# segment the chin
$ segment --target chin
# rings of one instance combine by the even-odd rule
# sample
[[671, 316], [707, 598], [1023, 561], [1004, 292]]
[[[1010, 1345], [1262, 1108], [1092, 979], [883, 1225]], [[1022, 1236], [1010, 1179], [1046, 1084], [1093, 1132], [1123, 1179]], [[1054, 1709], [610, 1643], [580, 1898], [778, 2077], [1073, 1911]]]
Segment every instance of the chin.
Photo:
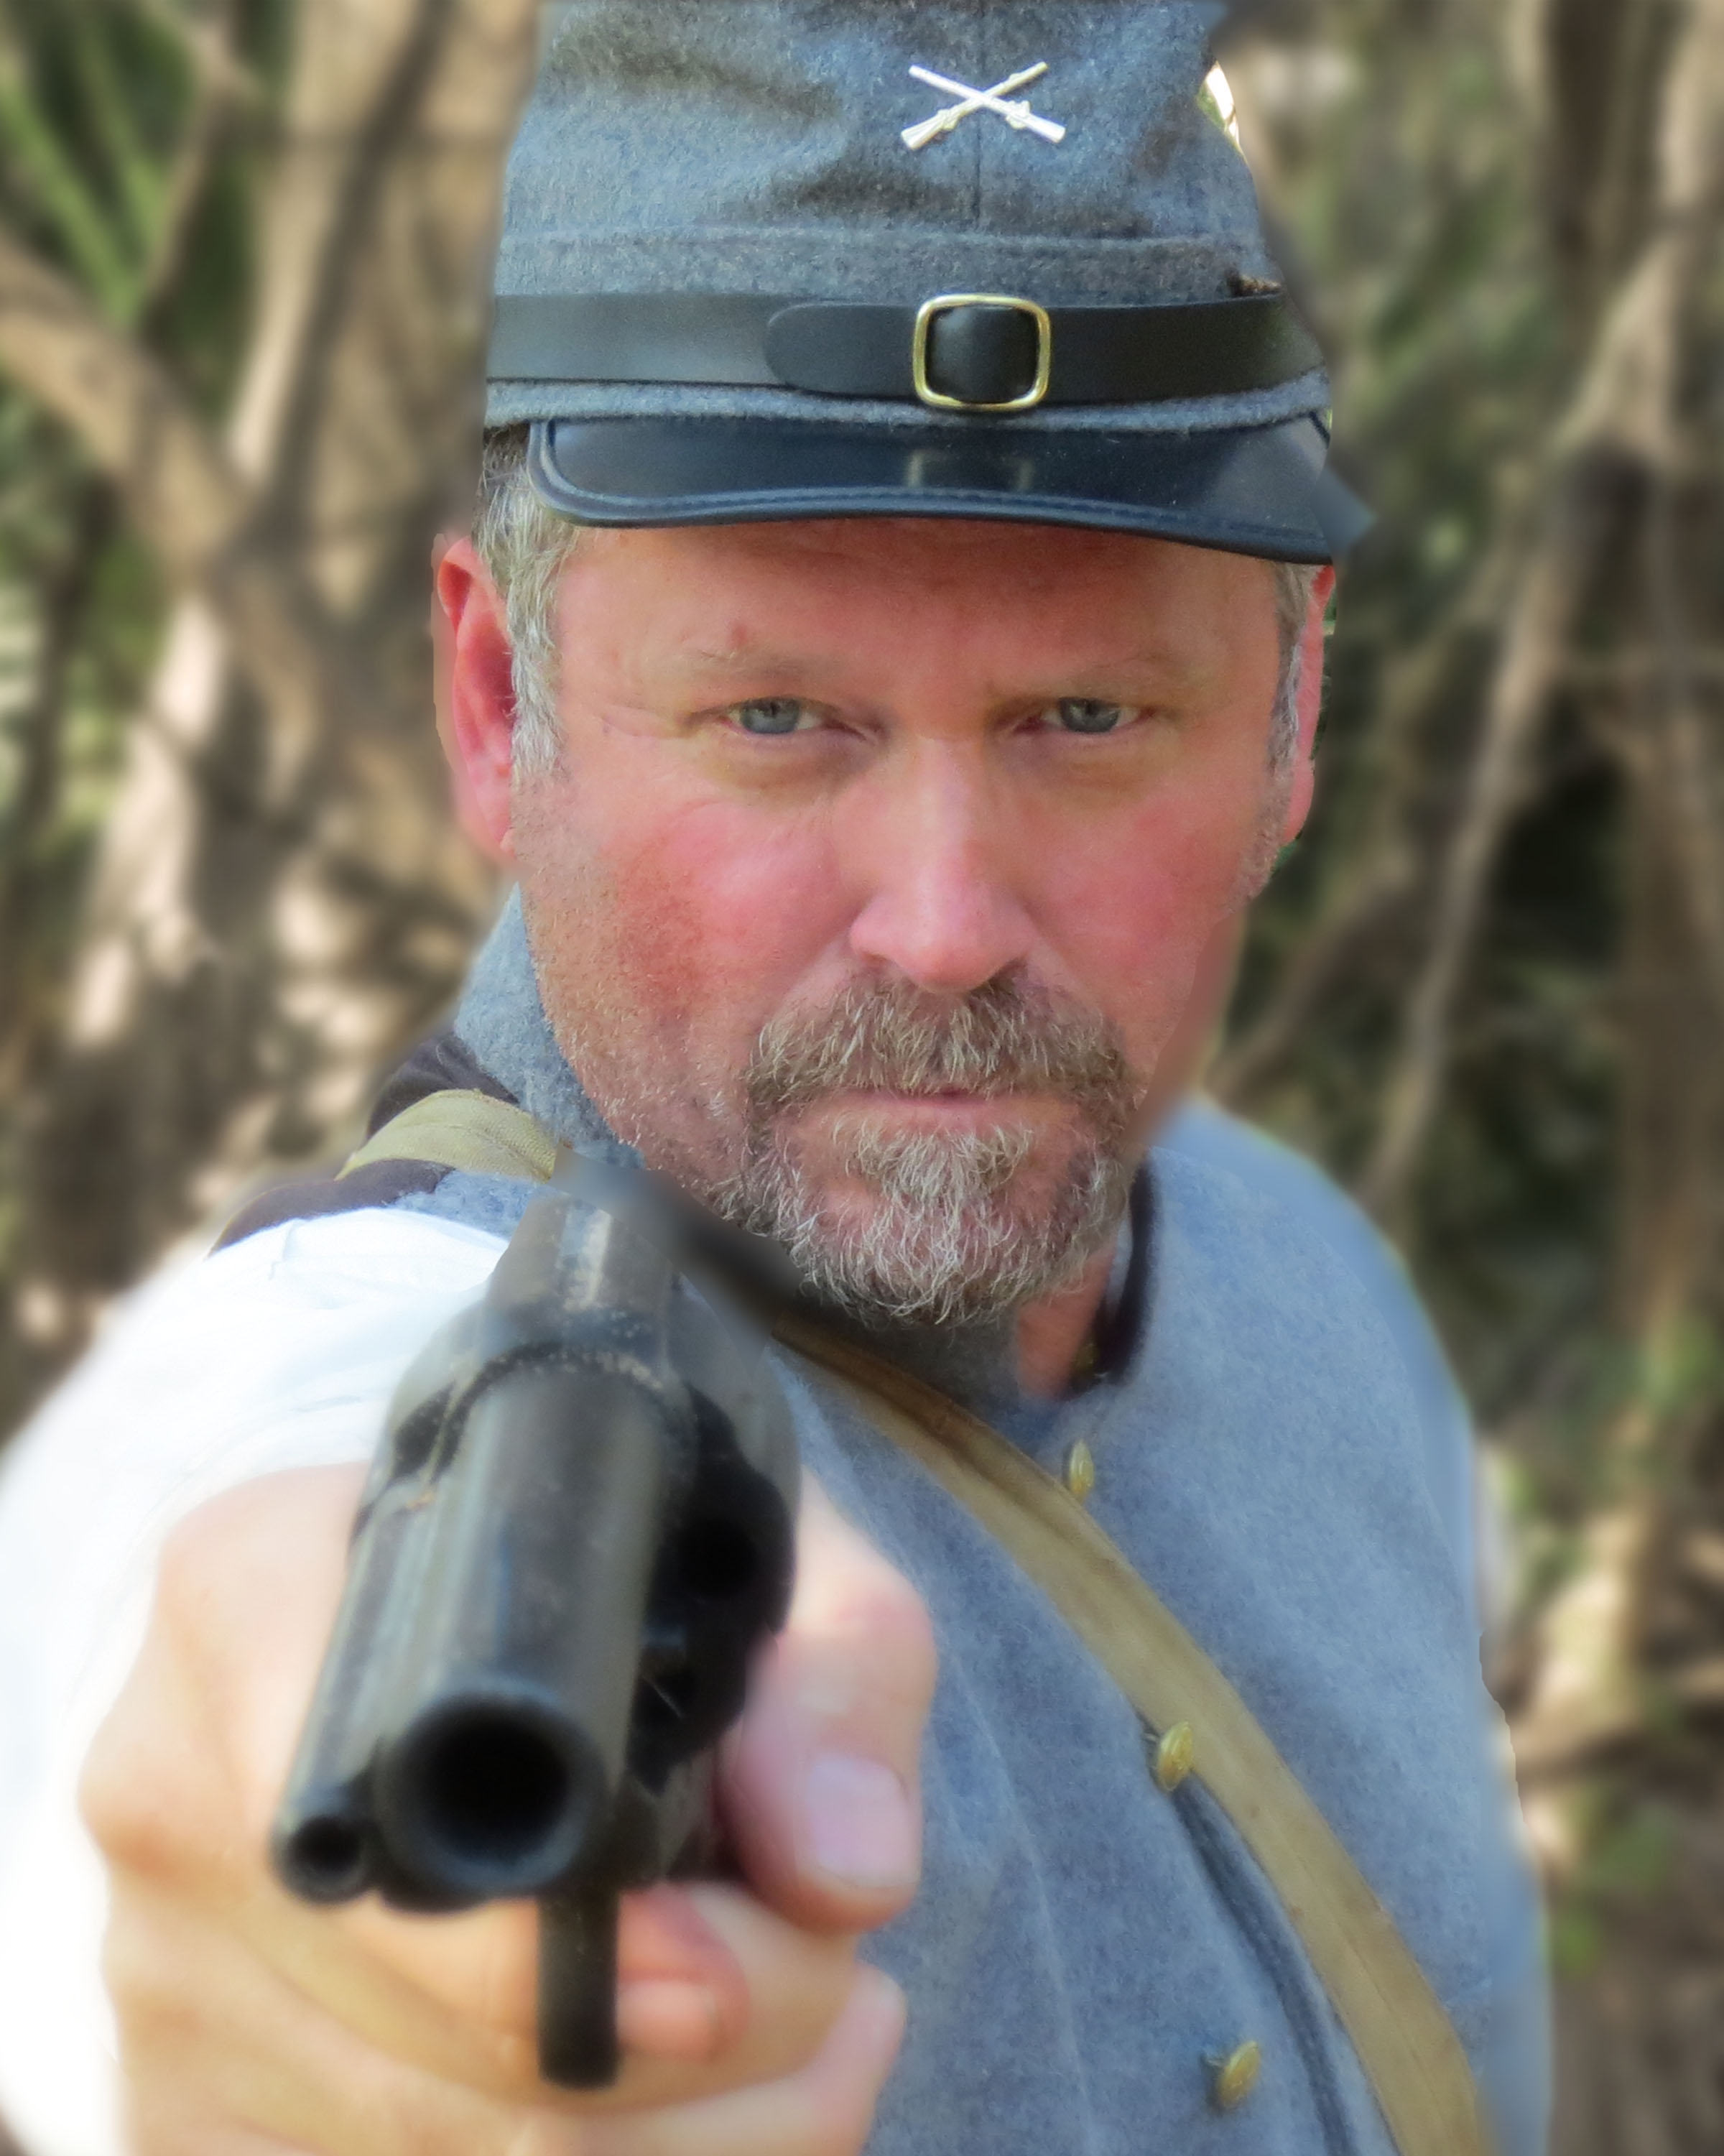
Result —
[[814, 1297], [867, 1322], [972, 1323], [1002, 1318], [1068, 1286], [1119, 1225], [1132, 1172], [1122, 1152], [1087, 1131], [1039, 1132], [1020, 1124], [957, 1132], [854, 1116], [834, 1122], [828, 1142], [807, 1146], [780, 1138], [758, 1150], [746, 1170], [716, 1197], [724, 1214], [782, 1244]]

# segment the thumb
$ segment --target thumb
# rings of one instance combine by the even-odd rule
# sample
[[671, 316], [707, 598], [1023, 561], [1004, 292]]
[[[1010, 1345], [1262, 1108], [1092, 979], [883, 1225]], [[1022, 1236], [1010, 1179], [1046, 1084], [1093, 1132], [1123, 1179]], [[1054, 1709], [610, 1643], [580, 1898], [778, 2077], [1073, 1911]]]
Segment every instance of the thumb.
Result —
[[732, 1843], [754, 1890], [780, 1913], [804, 1926], [849, 1932], [875, 1928], [906, 1906], [918, 1882], [921, 1860], [920, 1743], [935, 1684], [935, 1652], [929, 1615], [916, 1591], [834, 1508], [818, 1486], [807, 1481], [798, 1537], [798, 1583], [787, 1626], [757, 1666], [747, 1712], [726, 1753], [720, 1783], [721, 1809]]

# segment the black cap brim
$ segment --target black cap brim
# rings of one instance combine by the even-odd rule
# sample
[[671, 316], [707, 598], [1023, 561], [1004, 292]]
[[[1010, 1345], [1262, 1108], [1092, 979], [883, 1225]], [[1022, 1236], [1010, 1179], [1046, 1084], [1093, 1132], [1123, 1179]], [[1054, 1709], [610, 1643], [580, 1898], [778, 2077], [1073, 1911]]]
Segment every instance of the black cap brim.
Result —
[[1267, 427], [1188, 433], [1023, 428], [981, 423], [960, 433], [948, 426], [862, 428], [769, 420], [626, 417], [541, 420], [533, 424], [528, 470], [539, 495], [560, 516], [600, 527], [662, 526], [834, 517], [917, 516], [1012, 521], [1113, 530], [1292, 562], [1323, 563], [1337, 560], [1370, 524], [1369, 514], [1326, 467], [1327, 436], [1312, 416]]

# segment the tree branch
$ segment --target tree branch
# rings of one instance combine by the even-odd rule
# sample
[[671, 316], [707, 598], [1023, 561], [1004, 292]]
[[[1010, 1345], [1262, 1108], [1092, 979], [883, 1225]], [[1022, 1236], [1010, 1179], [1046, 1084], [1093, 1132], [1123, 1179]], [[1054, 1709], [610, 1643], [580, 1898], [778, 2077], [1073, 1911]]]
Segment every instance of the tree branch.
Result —
[[1482, 920], [1486, 891], [1504, 836], [1524, 797], [1532, 752], [1568, 650], [1573, 621], [1593, 568], [1606, 521], [1600, 472], [1593, 458], [1573, 463], [1555, 486], [1543, 535], [1526, 573], [1470, 776], [1464, 808], [1443, 864], [1431, 942], [1408, 1001], [1400, 1050], [1384, 1091], [1385, 1107], [1378, 1141], [1361, 1186], [1362, 1200], [1380, 1218], [1391, 1219], [1398, 1209], [1439, 1103], [1448, 1067], [1454, 1011]]
[[64, 547], [41, 578], [38, 594], [40, 638], [32, 692], [15, 725], [21, 746], [21, 769], [0, 852], [0, 1091], [28, 1070], [44, 1016], [32, 968], [40, 968], [39, 932], [44, 858], [54, 837], [61, 793], [67, 693], [78, 637], [95, 588], [97, 570], [118, 516], [115, 491], [105, 478], [86, 476], [75, 499]]
[[202, 595], [232, 631], [237, 657], [277, 710], [290, 737], [316, 727], [317, 711], [332, 694], [336, 675], [326, 649], [328, 634], [290, 564], [262, 552], [251, 540], [254, 504], [251, 492], [167, 372], [134, 341], [113, 327], [80, 291], [0, 225], [0, 367], [74, 434], [93, 461], [118, 487], [136, 525], [174, 583]]
[[203, 22], [192, 20], [171, 0], [136, 0], [140, 13], [180, 47], [198, 77], [202, 90], [225, 107], [264, 111], [269, 100], [263, 85], [235, 51], [227, 21]]
[[73, 283], [44, 263], [0, 224], [0, 367], [80, 439], [90, 456], [121, 489], [141, 533], [178, 583], [201, 584], [222, 552], [233, 545], [252, 512], [249, 490], [167, 371], [110, 322]]
[[[187, 264], [187, 249], [206, 197], [217, 156], [236, 107], [227, 74], [218, 67], [200, 68], [186, 129], [167, 180], [162, 204], [139, 296], [136, 326], [146, 341], [152, 341], [168, 311]], [[199, 49], [230, 57], [238, 0], [223, 0], [200, 36]]]
[[1361, 1194], [1378, 1217], [1392, 1217], [1402, 1204], [1441, 1097], [1450, 1050], [1454, 1014], [1481, 923], [1490, 876], [1525, 786], [1530, 757], [1555, 688], [1568, 662], [1577, 613], [1598, 564], [1607, 523], [1603, 497], [1611, 470], [1630, 466], [1656, 480], [1680, 454], [1672, 428], [1680, 317], [1699, 280], [1724, 181], [1724, 3], [1706, 0], [1695, 8], [1667, 75], [1660, 132], [1667, 149], [1657, 209], [1644, 249], [1607, 309], [1568, 419], [1557, 434], [1558, 457], [1545, 526], [1526, 574], [1470, 779], [1467, 801], [1444, 863], [1431, 944], [1407, 1003], [1401, 1047], [1386, 1090], [1380, 1135]]

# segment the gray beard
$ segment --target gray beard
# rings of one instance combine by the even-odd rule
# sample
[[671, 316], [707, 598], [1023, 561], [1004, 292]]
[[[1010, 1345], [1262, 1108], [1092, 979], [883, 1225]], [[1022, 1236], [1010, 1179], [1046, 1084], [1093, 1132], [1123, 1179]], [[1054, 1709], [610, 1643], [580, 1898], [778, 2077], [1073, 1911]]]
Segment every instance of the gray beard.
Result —
[[1021, 1136], [1028, 1151], [1029, 1134], [877, 1132], [840, 1155], [843, 1168], [868, 1185], [874, 1201], [866, 1219], [856, 1224], [836, 1220], [793, 1158], [777, 1147], [756, 1157], [739, 1176], [713, 1191], [711, 1201], [721, 1216], [782, 1244], [811, 1293], [824, 1303], [865, 1321], [963, 1325], [1002, 1317], [1070, 1285], [1116, 1227], [1124, 1209], [1132, 1167], [1096, 1147], [1084, 1149], [1052, 1206], [1034, 1212], [1010, 1202], [1009, 1181], [1001, 1187], [998, 1139]]
[[[1135, 1166], [1126, 1134], [1141, 1091], [1109, 1029], [1092, 1014], [1062, 1009], [1039, 992], [1009, 979], [991, 983], [956, 1004], [927, 997], [900, 983], [854, 988], [818, 1018], [778, 1021], [763, 1033], [747, 1074], [750, 1113], [745, 1157], [735, 1173], [697, 1194], [723, 1219], [781, 1243], [817, 1298], [863, 1321], [952, 1324], [995, 1320], [1070, 1285], [1118, 1226]], [[1013, 1091], [1056, 1092], [1075, 1109], [1075, 1134], [1043, 1142], [1024, 1127], [952, 1132], [897, 1128], [863, 1110], [841, 1119], [833, 1132], [832, 1171], [863, 1184], [870, 1201], [859, 1219], [834, 1209], [800, 1160], [787, 1116], [833, 1092], [879, 1090], [930, 1096], [953, 1087], [1000, 1098], [1006, 1116]], [[1056, 1173], [1035, 1156], [1049, 1142], [1067, 1148]]]

